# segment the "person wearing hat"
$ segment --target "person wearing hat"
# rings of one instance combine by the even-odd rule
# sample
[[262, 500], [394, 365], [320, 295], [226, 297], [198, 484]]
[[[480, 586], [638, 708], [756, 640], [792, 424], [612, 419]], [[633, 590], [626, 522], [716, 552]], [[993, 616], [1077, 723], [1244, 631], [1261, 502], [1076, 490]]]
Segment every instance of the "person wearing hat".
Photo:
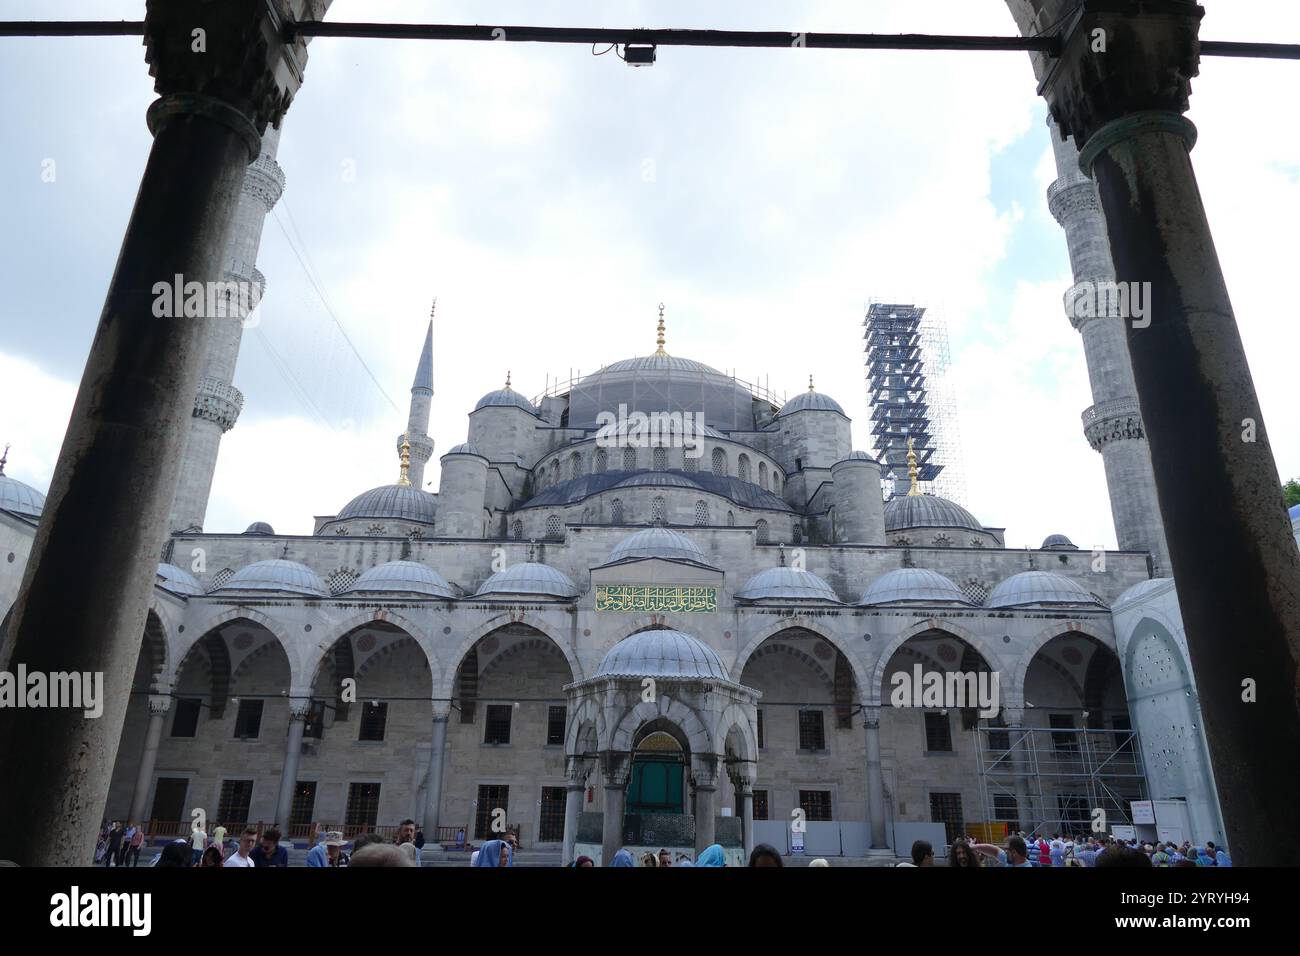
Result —
[[307, 867], [348, 867], [349, 860], [348, 855], [341, 850], [345, 843], [342, 831], [330, 831], [324, 834], [324, 840], [310, 850], [307, 857]]

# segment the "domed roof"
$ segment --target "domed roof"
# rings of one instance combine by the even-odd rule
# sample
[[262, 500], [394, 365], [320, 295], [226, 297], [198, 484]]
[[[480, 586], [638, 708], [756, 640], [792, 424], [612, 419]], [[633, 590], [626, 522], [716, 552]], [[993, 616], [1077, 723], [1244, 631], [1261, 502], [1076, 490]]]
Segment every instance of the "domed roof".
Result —
[[646, 558], [661, 558], [669, 560], [684, 560], [704, 564], [709, 564], [701, 549], [689, 536], [682, 532], [662, 527], [651, 527], [634, 533], [621, 540], [613, 549], [609, 558], [610, 563], [631, 559]]
[[885, 527], [888, 532], [913, 528], [956, 528], [975, 531], [984, 531], [983, 526], [969, 511], [954, 502], [932, 495], [898, 495], [885, 502], [884, 511]]
[[308, 567], [298, 562], [285, 559], [275, 559], [256, 562], [238, 570], [215, 592], [255, 590], [279, 591], [321, 597], [327, 597], [327, 591], [320, 577]]
[[269, 523], [258, 521], [249, 525], [243, 533], [253, 535], [274, 535], [275, 533], [273, 528]]
[[1018, 573], [1002, 581], [992, 589], [984, 603], [991, 608], [1007, 608], [1040, 604], [1098, 604], [1097, 600], [1074, 581], [1059, 574], [1037, 570]]
[[878, 605], [911, 601], [928, 603], [949, 602], [972, 604], [970, 600], [951, 580], [935, 571], [919, 568], [901, 568], [889, 572], [874, 581], [862, 594], [859, 605]]
[[593, 495], [607, 492], [616, 487], [656, 487], [679, 488], [705, 492], [720, 496], [748, 508], [787, 512], [793, 510], [782, 498], [750, 481], [743, 481], [735, 476], [718, 476], [709, 471], [696, 472], [639, 470], [631, 473], [619, 470], [587, 474], [558, 482], [545, 488], [526, 502], [522, 507], [549, 507], [575, 504]]
[[646, 356], [630, 358], [613, 363], [600, 369], [592, 374], [597, 376], [606, 372], [649, 371], [680, 371], [699, 372], [716, 375], [725, 374], [701, 362], [669, 355], [665, 353], [657, 353]]
[[840, 603], [838, 596], [824, 580], [812, 572], [791, 567], [781, 566], [766, 569], [751, 577], [742, 590], [736, 593], [736, 597], [748, 600], [774, 599], [783, 600], [822, 600]]
[[456, 445], [443, 455], [464, 454], [475, 455], [481, 457], [485, 457], [472, 443], [467, 442]]
[[730, 680], [729, 675], [717, 653], [694, 637], [676, 630], [658, 629], [639, 632], [628, 637], [609, 650], [595, 672], [593, 677], [646, 677]]
[[1079, 550], [1067, 536], [1060, 534], [1052, 534], [1047, 537], [1041, 545], [1040, 550]]
[[876, 460], [873, 456], [866, 452], [861, 450], [853, 450], [842, 460], [846, 461], [859, 460], [866, 460], [875, 463]]
[[438, 597], [455, 598], [455, 592], [444, 578], [431, 568], [414, 561], [393, 561], [370, 568], [360, 575], [348, 592], [399, 592], [414, 593]]
[[2, 466], [0, 466], [0, 508], [30, 518], [37, 518], [41, 516], [46, 499], [44, 495], [22, 482], [3, 474]]
[[187, 572], [177, 566], [167, 563], [159, 563], [157, 570], [157, 576], [162, 579], [161, 586], [174, 593], [185, 595], [200, 595], [204, 593], [203, 588], [195, 578]]
[[673, 487], [693, 489], [698, 489], [699, 485], [689, 477], [686, 472], [654, 471], [650, 470], [637, 473], [617, 481], [614, 487], [634, 487], [641, 486], [664, 487]]
[[518, 407], [533, 415], [537, 415], [537, 410], [530, 401], [507, 385], [506, 387], [487, 393], [476, 403], [475, 411], [488, 407]]
[[570, 578], [558, 570], [537, 562], [523, 562], [511, 566], [490, 576], [478, 590], [475, 596], [484, 596], [492, 594], [524, 594], [562, 598], [572, 598], [578, 594], [578, 589]]
[[833, 399], [824, 393], [816, 392], [810, 387], [809, 391], [803, 392], [791, 399], [780, 409], [779, 416], [784, 416], [793, 412], [809, 410], [818, 411], [830, 411], [845, 415], [842, 407]]
[[1116, 607], [1140, 599], [1149, 593], [1157, 590], [1170, 583], [1172, 579], [1163, 577], [1157, 577], [1134, 585], [1125, 591], [1114, 603]]
[[338, 514], [334, 520], [366, 518], [398, 519], [433, 524], [436, 516], [437, 496], [414, 487], [394, 484], [381, 486], [362, 493], [349, 502]]

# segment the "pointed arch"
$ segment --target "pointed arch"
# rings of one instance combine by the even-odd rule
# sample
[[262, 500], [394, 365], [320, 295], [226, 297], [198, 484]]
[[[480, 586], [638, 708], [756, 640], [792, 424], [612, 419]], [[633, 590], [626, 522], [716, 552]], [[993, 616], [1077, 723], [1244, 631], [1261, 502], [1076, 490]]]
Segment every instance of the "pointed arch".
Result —
[[[974, 648], [991, 670], [1003, 674], [1007, 670], [1003, 657], [989, 639], [950, 619], [944, 618], [927, 618], [906, 628], [898, 634], [885, 646], [876, 659], [863, 701], [867, 706], [879, 706], [883, 697], [882, 690], [889, 663], [897, 651], [913, 638], [929, 632], [940, 632], [957, 639]], [[1003, 688], [1001, 696], [1008, 704], [1023, 700], [1023, 679], [1012, 688], [1018, 693], [1014, 694]]]
[[510, 612], [493, 616], [468, 633], [450, 654], [441, 658], [441, 677], [435, 689], [435, 699], [446, 700], [454, 696], [453, 683], [462, 663], [469, 652], [481, 639], [498, 630], [515, 625], [522, 625], [530, 628], [548, 638], [562, 653], [569, 667], [572, 681], [582, 680], [583, 669], [572, 647], [541, 619], [530, 613]]
[[759, 647], [767, 640], [786, 630], [803, 630], [820, 637], [838, 650], [850, 665], [859, 695], [865, 695], [869, 673], [864, 662], [851, 646], [847, 638], [803, 616], [796, 615], [779, 619], [748, 638], [737, 653], [731, 672], [733, 681], [740, 683], [746, 665]]

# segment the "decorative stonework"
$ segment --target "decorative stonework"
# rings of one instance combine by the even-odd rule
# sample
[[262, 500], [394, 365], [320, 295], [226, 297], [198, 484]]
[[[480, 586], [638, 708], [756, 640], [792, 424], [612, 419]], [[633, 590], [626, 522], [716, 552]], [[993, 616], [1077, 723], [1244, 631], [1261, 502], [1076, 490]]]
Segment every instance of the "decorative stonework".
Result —
[[228, 431], [234, 426], [242, 409], [243, 399], [242, 393], [238, 389], [212, 378], [204, 378], [201, 382], [195, 400], [193, 416], [211, 421], [220, 426], [223, 432]]
[[172, 697], [165, 695], [150, 695], [148, 699], [149, 708], [151, 715], [164, 715], [170, 710]]
[[1085, 436], [1093, 449], [1099, 451], [1109, 442], [1128, 439], [1143, 439], [1145, 434], [1139, 407], [1135, 399], [1120, 399], [1093, 405], [1082, 414]]
[[1050, 213], [1061, 226], [1081, 215], [1099, 215], [1101, 209], [1095, 186], [1091, 180], [1082, 180], [1066, 181], [1057, 179], [1049, 187], [1047, 193]]
[[242, 190], [243, 194], [251, 197], [262, 203], [269, 213], [282, 194], [285, 186], [285, 177], [283, 171], [276, 161], [263, 153], [248, 167]]
[[712, 587], [677, 586], [597, 585], [595, 600], [596, 611], [638, 612], [714, 613], [717, 609], [717, 589]]

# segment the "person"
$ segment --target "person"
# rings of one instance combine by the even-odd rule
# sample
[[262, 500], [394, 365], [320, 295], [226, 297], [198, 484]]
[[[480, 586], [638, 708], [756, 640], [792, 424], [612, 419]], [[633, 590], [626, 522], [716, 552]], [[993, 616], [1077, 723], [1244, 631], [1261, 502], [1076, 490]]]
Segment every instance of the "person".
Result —
[[190, 843], [192, 850], [192, 865], [197, 866], [208, 843], [208, 839], [206, 831], [201, 826], [196, 818], [190, 836]]
[[214, 844], [206, 848], [203, 853], [200, 860], [199, 867], [223, 867], [224, 863], [221, 849]]
[[829, 867], [829, 864], [827, 860], [823, 858], [816, 858], [808, 863], [808, 867]]
[[1221, 867], [1231, 867], [1232, 865], [1230, 857], [1224, 848], [1220, 847], [1215, 848], [1214, 844], [1208, 844], [1214, 851], [1216, 862], [1216, 866]]
[[911, 852], [913, 864], [917, 867], [933, 867], [934, 863], [934, 853], [932, 845], [928, 841], [918, 840], [913, 843]]
[[658, 852], [658, 865], [661, 867], [672, 867], [672, 855], [665, 847]]
[[336, 867], [349, 865], [349, 857], [341, 850], [345, 843], [342, 831], [329, 831], [321, 834], [322, 838], [308, 853], [306, 863], [307, 867]]
[[474, 867], [478, 865], [478, 861], [481, 851], [481, 847], [479, 850], [475, 850], [470, 854], [469, 863], [470, 867]]
[[1005, 867], [1033, 867], [1028, 858], [1028, 848], [1023, 838], [1017, 835], [1008, 837], [1006, 851], [992, 844], [974, 844], [972, 848], [978, 852], [997, 860], [999, 865]]
[[228, 830], [219, 822], [212, 832], [212, 841], [219, 849], [224, 857], [224, 845]]
[[513, 850], [511, 844], [504, 840], [490, 840], [483, 845], [478, 852], [474, 865], [480, 867], [508, 867], [513, 865]]
[[1171, 858], [1169, 854], [1166, 850], [1164, 844], [1158, 844], [1155, 850], [1151, 856], [1152, 865], [1158, 867], [1169, 867], [1171, 864]]
[[412, 867], [416, 865], [411, 855], [403, 850], [408, 846], [414, 849], [413, 841], [405, 844], [371, 843], [354, 852], [350, 863], [350, 867]]
[[648, 868], [658, 868], [658, 856], [652, 851], [645, 851], [640, 858], [640, 866]]
[[585, 855], [582, 855], [577, 858], [573, 864], [574, 868], [594, 868], [595, 864], [593, 859]]
[[1125, 845], [1117, 844], [1107, 848], [1097, 856], [1095, 866], [1099, 868], [1106, 867], [1125, 867], [1148, 868], [1152, 866], [1151, 861], [1141, 850]]
[[388, 842], [382, 836], [374, 832], [368, 832], [356, 836], [353, 841], [353, 857], [360, 850], [369, 845]]
[[125, 866], [130, 847], [130, 841], [134, 836], [136, 831], [136, 827], [133, 821], [129, 821], [122, 832], [121, 843], [115, 865], [119, 867]]
[[610, 864], [611, 867], [635, 867], [635, 860], [631, 852], [625, 849], [620, 849], [615, 854]]
[[120, 852], [123, 832], [120, 822], [114, 820], [108, 833], [103, 863], [106, 868], [117, 862], [117, 858]]
[[1088, 841], [1083, 847], [1076, 852], [1076, 856], [1085, 867], [1095, 867], [1098, 854], [1098, 848], [1092, 841]]
[[280, 846], [281, 832], [272, 826], [262, 834], [260, 846], [254, 849], [250, 855], [255, 867], [288, 867], [288, 853], [285, 847]]
[[1204, 848], [1197, 848], [1195, 851], [1196, 855], [1194, 864], [1198, 867], [1212, 867], [1216, 865], [1214, 858], [1210, 856], [1208, 849]]
[[1051, 866], [1052, 862], [1050, 852], [1051, 846], [1044, 836], [1041, 835], [1036, 845], [1037, 851], [1037, 861], [1039, 866], [1046, 867]]
[[784, 867], [782, 858], [775, 848], [767, 844], [757, 844], [750, 855], [748, 866], [752, 868], [757, 867]]
[[255, 865], [251, 857], [251, 853], [257, 840], [257, 832], [255, 828], [249, 827], [242, 832], [238, 847], [225, 861], [223, 866], [229, 868], [253, 868]]
[[695, 865], [698, 867], [723, 867], [727, 866], [725, 854], [722, 847], [715, 842], [700, 853]]
[[414, 820], [408, 818], [402, 821], [399, 827], [395, 842], [399, 846], [405, 843], [415, 843], [416, 827]]
[[1051, 867], [1060, 867], [1064, 866], [1065, 851], [1065, 845], [1058, 834], [1054, 834], [1049, 846], [1049, 859]]
[[679, 867], [693, 867], [694, 865], [690, 857], [685, 853], [678, 853], [676, 865]]
[[970, 840], [960, 838], [952, 844], [949, 855], [949, 867], [981, 868], [981, 855], [972, 850]]
[[417, 828], [414, 840], [414, 843], [417, 850], [422, 851], [422, 849], [425, 844], [425, 837], [422, 828]]
[[132, 868], [138, 866], [138, 862], [145, 836], [144, 825], [136, 825], [129, 844], [127, 858], [130, 859]]
[[192, 865], [189, 845], [183, 837], [164, 847], [159, 856], [155, 866], [160, 867], [183, 867], [187, 868]]

